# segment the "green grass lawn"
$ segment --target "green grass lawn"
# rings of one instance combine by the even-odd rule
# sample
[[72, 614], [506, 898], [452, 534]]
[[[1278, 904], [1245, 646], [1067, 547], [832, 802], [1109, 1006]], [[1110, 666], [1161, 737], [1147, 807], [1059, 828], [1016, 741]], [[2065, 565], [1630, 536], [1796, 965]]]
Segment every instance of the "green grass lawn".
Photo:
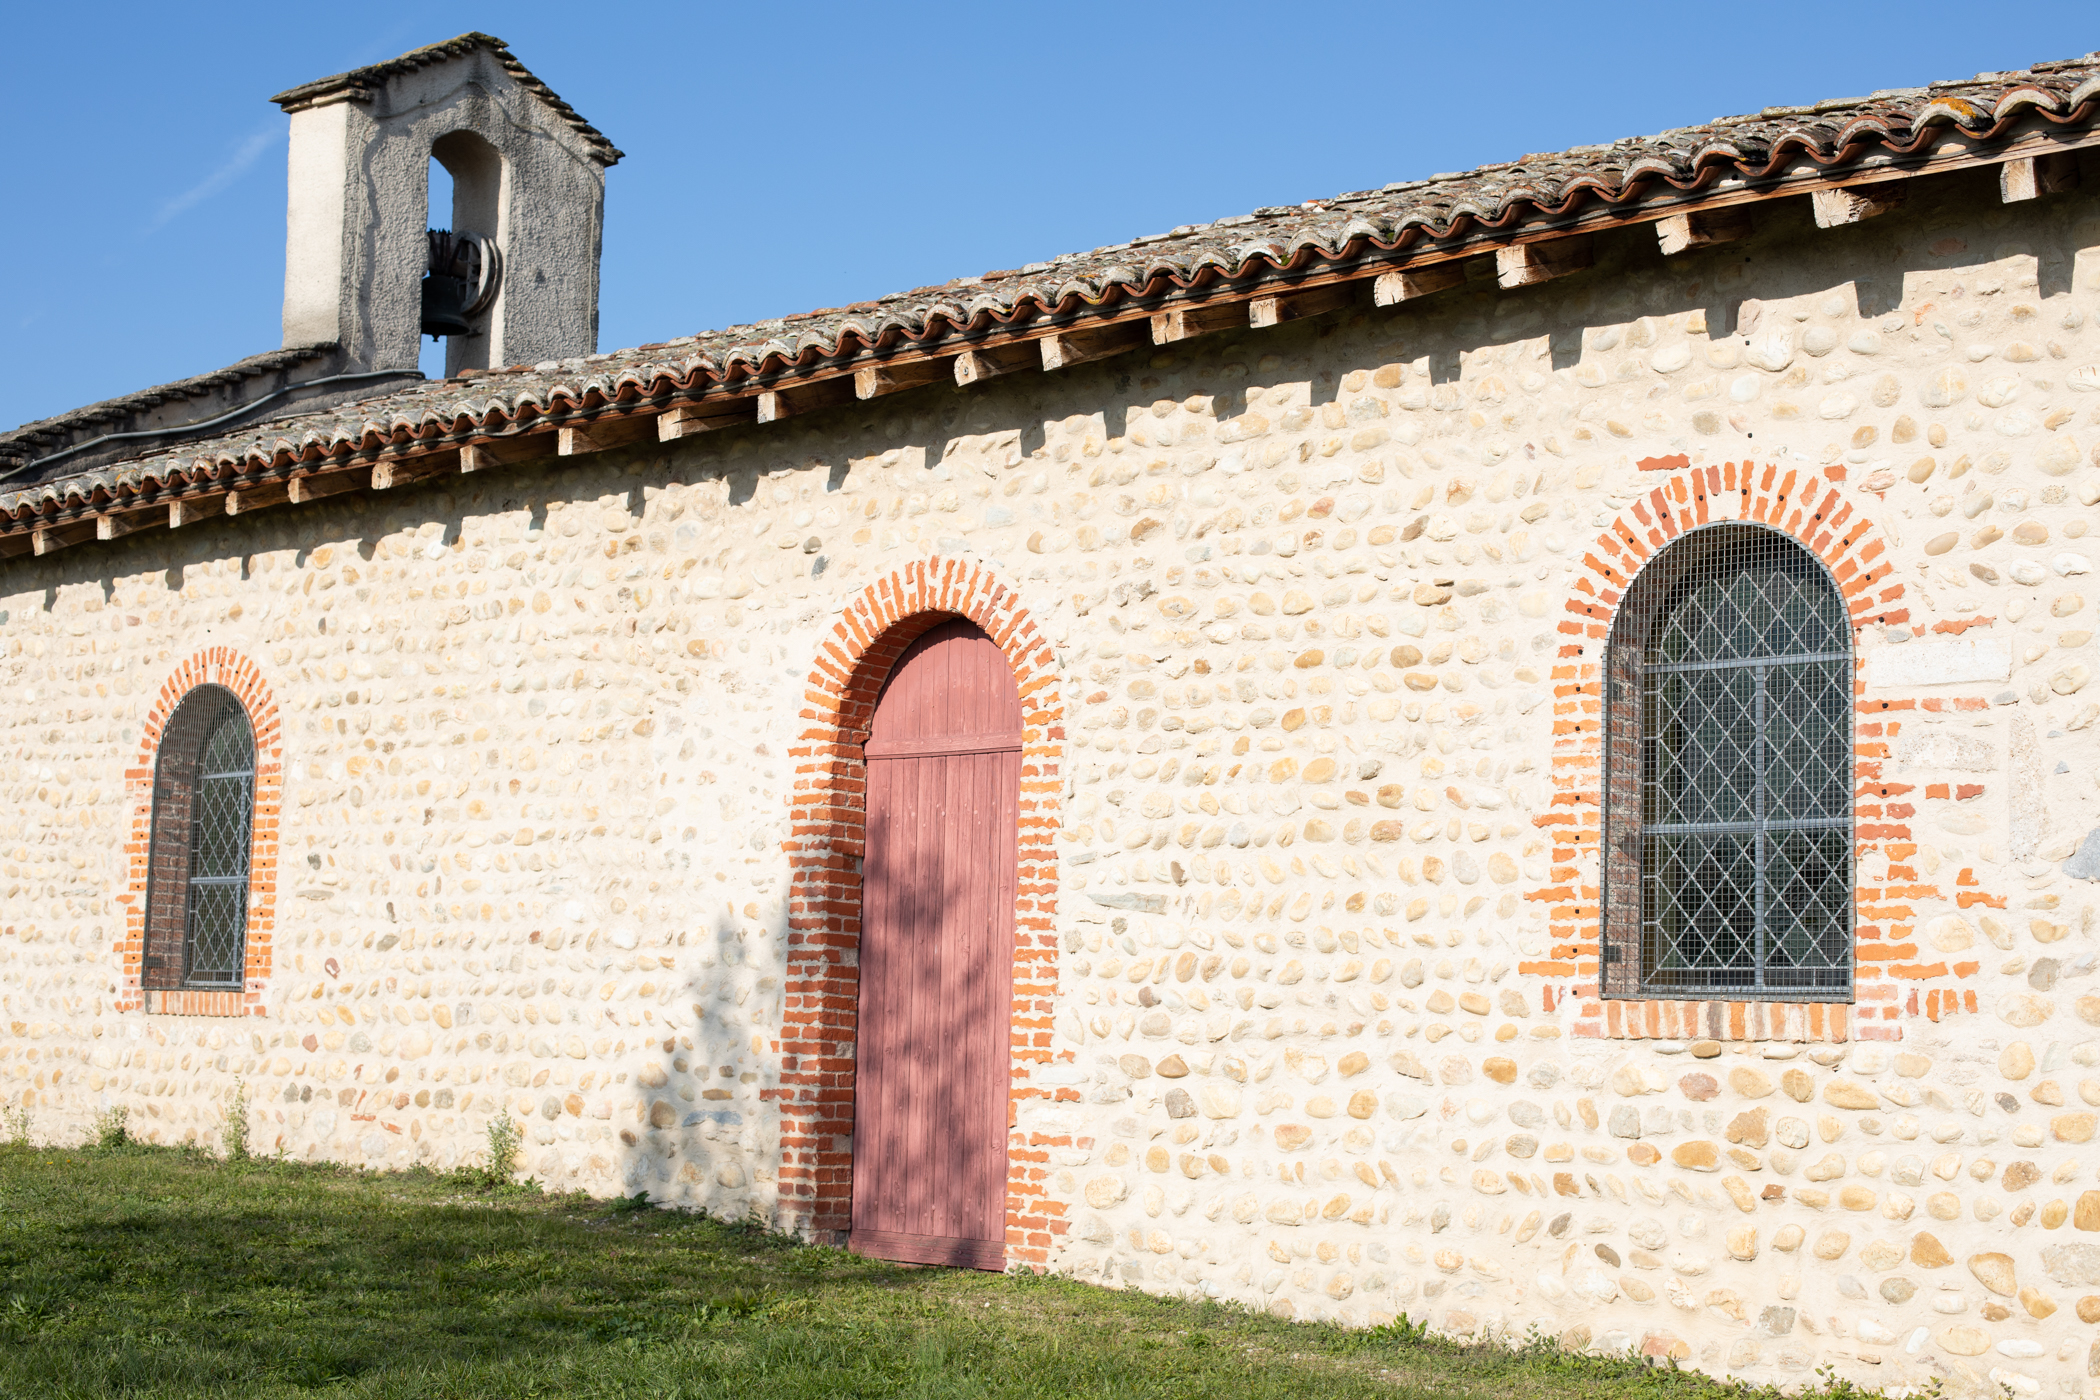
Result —
[[1548, 1345], [1513, 1351], [1284, 1322], [1204, 1303], [1162, 1300], [1048, 1279], [890, 1266], [688, 1214], [511, 1189], [477, 1189], [469, 1179], [258, 1162], [228, 1163], [174, 1148], [60, 1149], [0, 1146], [0, 1394], [11, 1396], [207, 1395], [761, 1397], [1342, 1397], [1407, 1394], [1523, 1400], [1529, 1397], [1700, 1397], [1721, 1389], [1695, 1376], [1647, 1369], [1631, 1362], [1559, 1357]]

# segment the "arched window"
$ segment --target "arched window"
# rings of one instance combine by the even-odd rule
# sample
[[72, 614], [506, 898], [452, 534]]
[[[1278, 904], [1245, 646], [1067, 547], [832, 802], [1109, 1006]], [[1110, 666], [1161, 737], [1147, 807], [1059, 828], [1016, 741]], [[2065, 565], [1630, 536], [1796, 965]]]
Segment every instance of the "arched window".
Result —
[[142, 984], [151, 989], [235, 989], [244, 981], [256, 762], [254, 737], [245, 710], [230, 691], [207, 684], [187, 694], [166, 725], [156, 762]]
[[1628, 591], [1609, 638], [1606, 668], [1605, 838], [1601, 945], [1605, 996], [1684, 999], [1849, 1000], [1853, 981], [1852, 658], [1850, 621], [1842, 597], [1823, 565], [1792, 537], [1752, 523], [1703, 526], [1674, 542], [1648, 563]]

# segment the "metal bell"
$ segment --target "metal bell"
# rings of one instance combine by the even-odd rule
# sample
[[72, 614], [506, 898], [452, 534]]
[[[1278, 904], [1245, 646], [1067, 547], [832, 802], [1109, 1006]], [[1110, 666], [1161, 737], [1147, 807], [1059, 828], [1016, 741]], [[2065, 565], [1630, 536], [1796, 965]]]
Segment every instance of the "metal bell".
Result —
[[465, 310], [469, 296], [469, 285], [464, 278], [432, 272], [426, 275], [421, 284], [421, 332], [436, 338], [469, 333], [470, 327], [465, 318]]
[[427, 273], [421, 285], [421, 332], [434, 338], [471, 333], [467, 318], [479, 272], [477, 246], [472, 234], [457, 235], [447, 230], [427, 230]]

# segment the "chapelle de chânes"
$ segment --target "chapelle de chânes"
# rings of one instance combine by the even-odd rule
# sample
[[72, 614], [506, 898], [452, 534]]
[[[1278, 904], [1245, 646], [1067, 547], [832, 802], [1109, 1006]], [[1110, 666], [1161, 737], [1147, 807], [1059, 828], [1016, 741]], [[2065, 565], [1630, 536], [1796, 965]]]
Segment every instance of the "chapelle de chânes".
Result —
[[[1743, 117], [1287, 206], [751, 326], [599, 354], [596, 298], [606, 172], [622, 154], [494, 38], [472, 34], [292, 90], [283, 348], [0, 434], [0, 1088], [43, 1138], [77, 1139], [114, 1105], [155, 1142], [211, 1141], [240, 1080], [260, 1150], [376, 1166], [476, 1161], [497, 1113], [518, 1121], [540, 1180], [745, 1216], [892, 1259], [1032, 1270], [1363, 1325], [1405, 1315], [1453, 1335], [1546, 1333], [1786, 1385], [1826, 1368], [1878, 1388], [1944, 1381], [1956, 1395], [2100, 1394], [2100, 863], [2095, 611], [2100, 592], [2100, 55]], [[421, 334], [445, 337], [446, 379], [417, 372]], [[428, 209], [432, 160], [452, 175], [452, 209]]]

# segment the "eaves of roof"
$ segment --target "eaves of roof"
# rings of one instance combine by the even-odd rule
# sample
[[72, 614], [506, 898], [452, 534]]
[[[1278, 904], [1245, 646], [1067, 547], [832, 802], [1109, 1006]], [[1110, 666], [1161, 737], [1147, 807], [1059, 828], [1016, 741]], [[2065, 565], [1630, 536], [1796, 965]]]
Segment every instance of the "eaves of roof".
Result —
[[94, 403], [0, 433], [0, 480], [9, 471], [50, 454], [85, 431], [122, 424], [140, 414], [174, 403], [206, 399], [240, 385], [336, 355], [339, 347], [332, 343], [279, 349], [251, 356], [230, 366]]
[[1244, 215], [929, 288], [635, 349], [427, 383], [293, 420], [269, 423], [85, 473], [0, 493], [0, 557], [122, 535], [139, 528], [491, 467], [533, 456], [571, 455], [779, 418], [935, 382], [966, 384], [1006, 373], [1048, 370], [1220, 328], [1275, 325], [1357, 302], [1386, 304], [1457, 282], [1458, 262], [1493, 254], [1504, 286], [1524, 285], [1581, 264], [1578, 241], [1599, 230], [1646, 223], [1724, 238], [1731, 213], [1767, 200], [1844, 191], [1864, 200], [1920, 175], [2053, 157], [2100, 141], [2100, 52], [2083, 59], [1754, 115]]
[[271, 100], [290, 113], [331, 98], [369, 102], [380, 84], [390, 77], [428, 67], [481, 49], [490, 52], [512, 78], [546, 104], [587, 143], [595, 160], [609, 168], [624, 156], [611, 142], [519, 61], [500, 38], [480, 32], [468, 32], [444, 41], [417, 49], [387, 61], [304, 83], [276, 95]]

